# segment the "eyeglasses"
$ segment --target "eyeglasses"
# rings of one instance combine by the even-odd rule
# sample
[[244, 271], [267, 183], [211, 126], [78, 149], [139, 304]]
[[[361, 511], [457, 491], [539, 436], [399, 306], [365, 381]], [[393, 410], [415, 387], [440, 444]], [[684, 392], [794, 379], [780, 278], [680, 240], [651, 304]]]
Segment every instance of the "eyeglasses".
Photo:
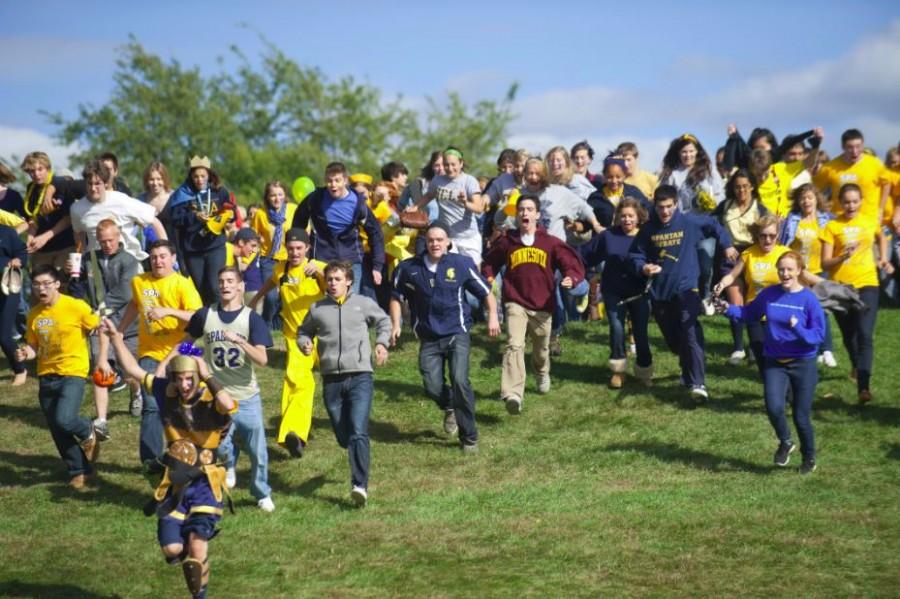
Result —
[[54, 285], [58, 283], [58, 281], [47, 281], [45, 282], [34, 282], [33, 281], [32, 286], [38, 288], [50, 288], [54, 286]]

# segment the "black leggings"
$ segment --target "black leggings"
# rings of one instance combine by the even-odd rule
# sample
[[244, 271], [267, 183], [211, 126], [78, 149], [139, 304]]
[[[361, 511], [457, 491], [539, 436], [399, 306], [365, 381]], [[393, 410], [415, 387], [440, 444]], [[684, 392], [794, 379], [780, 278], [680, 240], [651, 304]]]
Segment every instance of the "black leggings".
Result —
[[13, 338], [16, 326], [16, 317], [20, 300], [20, 293], [5, 295], [0, 292], [0, 346], [14, 373], [18, 374], [25, 371], [24, 365], [15, 359], [16, 344]]
[[204, 305], [208, 306], [218, 301], [218, 271], [225, 266], [226, 258], [226, 245], [201, 253], [184, 252], [185, 267], [202, 299]]
[[873, 340], [878, 308], [879, 296], [879, 288], [875, 286], [866, 286], [858, 289], [859, 296], [866, 306], [861, 310], [854, 310], [844, 313], [835, 313], [834, 315], [842, 334], [844, 345], [849, 355], [853, 369], [857, 369], [857, 384], [859, 392], [868, 390], [873, 362], [874, 348]]

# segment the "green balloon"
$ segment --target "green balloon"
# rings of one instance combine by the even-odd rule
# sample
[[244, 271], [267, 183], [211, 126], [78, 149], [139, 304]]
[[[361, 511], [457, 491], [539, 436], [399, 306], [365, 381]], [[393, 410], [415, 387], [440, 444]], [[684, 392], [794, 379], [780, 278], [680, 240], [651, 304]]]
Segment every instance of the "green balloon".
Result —
[[301, 176], [294, 181], [292, 185], [292, 193], [295, 200], [299, 205], [311, 192], [315, 190], [315, 184], [309, 177]]

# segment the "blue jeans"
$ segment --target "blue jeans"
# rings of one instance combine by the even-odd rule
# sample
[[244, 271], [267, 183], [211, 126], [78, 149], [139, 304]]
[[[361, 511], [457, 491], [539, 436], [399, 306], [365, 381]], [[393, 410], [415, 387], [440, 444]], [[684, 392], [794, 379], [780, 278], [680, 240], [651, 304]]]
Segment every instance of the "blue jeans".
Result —
[[551, 336], [557, 336], [561, 334], [569, 315], [566, 308], [567, 303], [572, 305], [574, 310], [574, 302], [589, 293], [589, 283], [586, 279], [581, 281], [571, 289], [565, 289], [559, 286], [559, 282], [564, 278], [558, 270], [556, 273], [556, 305], [552, 315]]
[[351, 473], [351, 486], [367, 488], [370, 468], [370, 445], [368, 431], [369, 418], [374, 390], [373, 374], [369, 372], [341, 375], [323, 375], [323, 393], [325, 406], [330, 418], [336, 439], [341, 447], [348, 449], [348, 456]]
[[[279, 330], [281, 326], [279, 314], [280, 308], [280, 300], [278, 288], [276, 287], [269, 291], [264, 298], [262, 316], [268, 327], [272, 330]], [[274, 259], [264, 256], [260, 258], [260, 272], [263, 283], [267, 282], [272, 276], [274, 268], [277, 263]]]
[[805, 459], [815, 459], [814, 433], [811, 421], [811, 409], [818, 378], [818, 371], [815, 357], [783, 363], [771, 358], [765, 358], [763, 371], [765, 404], [768, 416], [779, 440], [784, 443], [791, 439], [791, 432], [785, 415], [787, 394], [789, 387], [793, 397], [793, 419], [799, 437], [801, 453]]
[[608, 291], [603, 294], [604, 302], [609, 323], [610, 360], [626, 359], [625, 319], [627, 315], [631, 318], [635, 340], [637, 365], [641, 367], [649, 367], [652, 362], [648, 331], [650, 314], [650, 301], [647, 295], [620, 306], [616, 304], [622, 299], [613, 291]]
[[79, 443], [89, 438], [92, 430], [91, 420], [79, 415], [85, 387], [85, 379], [80, 377], [53, 375], [41, 375], [39, 379], [39, 404], [45, 416], [51, 434], [60, 456], [66, 464], [70, 477], [82, 474], [90, 474], [93, 470]]
[[[469, 376], [469, 360], [471, 341], [468, 332], [443, 337], [433, 340], [422, 340], [420, 345], [419, 366], [425, 392], [443, 411], [453, 409], [457, 421], [459, 441], [466, 444], [477, 443], [478, 435], [475, 420], [475, 399]], [[445, 365], [449, 365], [449, 386], [445, 381]]]
[[712, 276], [716, 246], [716, 238], [705, 238], [698, 244], [697, 249], [698, 264], [700, 272], [700, 277], [698, 281], [698, 292], [701, 299], [706, 298], [709, 292]]
[[[142, 387], [141, 392], [143, 397], [139, 438], [139, 454], [141, 463], [161, 458], [164, 449], [163, 440], [163, 425], [156, 398]], [[160, 362], [150, 357], [141, 357], [138, 361], [139, 366], [148, 373], [153, 374]]]
[[359, 294], [361, 286], [362, 280], [362, 265], [359, 263], [353, 263], [352, 265], [353, 281], [351, 287], [351, 291], [355, 294]]
[[237, 433], [245, 444], [251, 460], [251, 479], [250, 490], [252, 495], [259, 500], [271, 495], [271, 488], [268, 483], [268, 455], [265, 434], [262, 405], [260, 395], [256, 393], [253, 397], [238, 401], [238, 411], [232, 416], [232, 424], [224, 438], [220, 443], [218, 453], [222, 462], [229, 468], [235, 468], [241, 451], [234, 441], [234, 437]]

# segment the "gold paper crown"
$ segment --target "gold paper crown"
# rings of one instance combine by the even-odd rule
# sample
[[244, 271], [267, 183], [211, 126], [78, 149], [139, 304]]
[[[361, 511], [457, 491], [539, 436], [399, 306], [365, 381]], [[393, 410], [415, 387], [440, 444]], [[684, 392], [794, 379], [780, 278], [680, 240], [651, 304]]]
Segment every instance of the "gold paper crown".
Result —
[[206, 156], [201, 157], [197, 155], [195, 155], [190, 159], [189, 166], [190, 169], [198, 168], [202, 168], [211, 169], [211, 163], [208, 157]]

